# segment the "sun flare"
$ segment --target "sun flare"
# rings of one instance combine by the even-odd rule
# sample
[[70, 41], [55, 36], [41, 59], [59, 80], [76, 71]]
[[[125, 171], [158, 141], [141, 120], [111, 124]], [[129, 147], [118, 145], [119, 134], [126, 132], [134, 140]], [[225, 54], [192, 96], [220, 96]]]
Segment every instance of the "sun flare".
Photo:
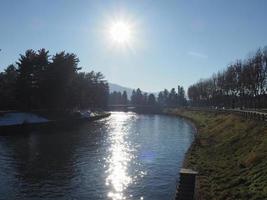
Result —
[[109, 35], [112, 41], [119, 44], [126, 44], [131, 42], [132, 36], [132, 28], [130, 24], [126, 22], [122, 21], [118, 21], [111, 24], [109, 30]]

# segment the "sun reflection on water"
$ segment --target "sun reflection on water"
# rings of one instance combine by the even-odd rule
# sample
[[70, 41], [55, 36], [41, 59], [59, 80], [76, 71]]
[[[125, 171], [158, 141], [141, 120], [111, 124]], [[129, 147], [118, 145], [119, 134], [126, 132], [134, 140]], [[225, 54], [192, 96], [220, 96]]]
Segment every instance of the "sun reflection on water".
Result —
[[110, 125], [113, 130], [109, 133], [113, 134], [110, 137], [111, 140], [110, 153], [109, 157], [107, 159], [107, 163], [108, 167], [106, 171], [107, 175], [106, 181], [106, 185], [110, 186], [110, 190], [107, 196], [113, 200], [119, 200], [126, 199], [125, 191], [129, 185], [133, 182], [134, 178], [129, 175], [128, 168], [130, 163], [134, 158], [133, 150], [127, 139], [128, 130], [127, 129], [127, 121], [132, 119], [133, 116], [123, 113], [113, 113], [113, 118]]

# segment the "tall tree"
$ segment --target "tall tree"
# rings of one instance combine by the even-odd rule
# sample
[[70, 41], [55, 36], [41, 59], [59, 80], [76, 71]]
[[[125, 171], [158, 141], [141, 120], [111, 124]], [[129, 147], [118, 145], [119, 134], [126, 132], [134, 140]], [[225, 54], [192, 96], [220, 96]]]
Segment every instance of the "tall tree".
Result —
[[253, 56], [251, 56], [247, 59], [242, 61], [238, 60], [232, 64], [227, 67], [224, 71], [218, 73], [211, 78], [205, 80], [201, 80], [188, 88], [188, 96], [192, 104], [192, 105], [203, 106], [212, 106], [231, 107], [235, 108], [236, 106], [243, 107], [261, 107], [266, 106], [267, 99], [266, 94], [266, 81], [267, 77], [266, 60], [266, 48], [262, 50], [258, 49]]
[[0, 101], [0, 109], [15, 109], [17, 104], [16, 91], [17, 72], [17, 70], [15, 66], [14, 65], [10, 65], [4, 70], [5, 71], [0, 73], [0, 92], [1, 96]]
[[154, 94], [149, 94], [148, 97], [148, 102], [147, 100], [148, 105], [155, 106], [156, 104], [156, 99]]
[[[22, 107], [28, 109], [36, 108], [40, 106], [42, 102], [41, 103], [40, 93], [43, 94], [40, 90], [42, 84], [43, 78], [45, 71], [47, 68], [49, 63], [48, 58], [48, 51], [42, 49], [37, 52], [33, 50], [27, 50], [24, 55], [20, 55], [20, 57], [17, 63], [18, 67], [18, 78], [17, 85], [18, 97]], [[39, 94], [37, 93], [40, 92]]]
[[124, 105], [128, 104], [128, 100], [127, 93], [126, 91], [123, 91], [122, 98], [122, 104], [124, 104]]
[[22, 54], [17, 62], [17, 68], [13, 65], [9, 66], [5, 71], [0, 73], [0, 90], [1, 94], [0, 105], [1, 109], [27, 109], [25, 110], [37, 109], [70, 110], [75, 108], [104, 107], [107, 105], [109, 90], [108, 84], [102, 73], [92, 71], [88, 73], [81, 73], [77, 72], [82, 68], [78, 67], [79, 60], [75, 54], [62, 52], [56, 54], [50, 59], [49, 52], [44, 49], [37, 50], [39, 51], [27, 50], [23, 56]]

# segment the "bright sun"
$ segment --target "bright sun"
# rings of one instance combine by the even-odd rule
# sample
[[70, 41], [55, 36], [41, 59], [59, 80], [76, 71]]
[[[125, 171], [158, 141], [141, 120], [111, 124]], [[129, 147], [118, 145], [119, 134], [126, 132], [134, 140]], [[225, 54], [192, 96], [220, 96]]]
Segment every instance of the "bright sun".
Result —
[[122, 21], [119, 21], [112, 23], [109, 28], [109, 34], [112, 41], [117, 43], [120, 44], [126, 44], [130, 42], [131, 41], [132, 33], [132, 28], [129, 23]]

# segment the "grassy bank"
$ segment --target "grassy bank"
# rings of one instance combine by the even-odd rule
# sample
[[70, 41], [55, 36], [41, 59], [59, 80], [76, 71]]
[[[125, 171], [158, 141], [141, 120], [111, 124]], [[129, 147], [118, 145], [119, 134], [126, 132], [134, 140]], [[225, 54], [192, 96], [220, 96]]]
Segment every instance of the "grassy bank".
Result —
[[230, 199], [267, 199], [267, 126], [265, 122], [250, 121], [235, 115], [210, 112], [206, 112], [182, 110], [169, 110], [168, 113], [185, 117], [191, 120], [196, 124], [198, 131], [195, 141], [188, 152], [184, 165], [189, 168], [196, 169], [199, 173], [197, 184], [197, 189], [198, 199], [219, 199], [223, 200]]

